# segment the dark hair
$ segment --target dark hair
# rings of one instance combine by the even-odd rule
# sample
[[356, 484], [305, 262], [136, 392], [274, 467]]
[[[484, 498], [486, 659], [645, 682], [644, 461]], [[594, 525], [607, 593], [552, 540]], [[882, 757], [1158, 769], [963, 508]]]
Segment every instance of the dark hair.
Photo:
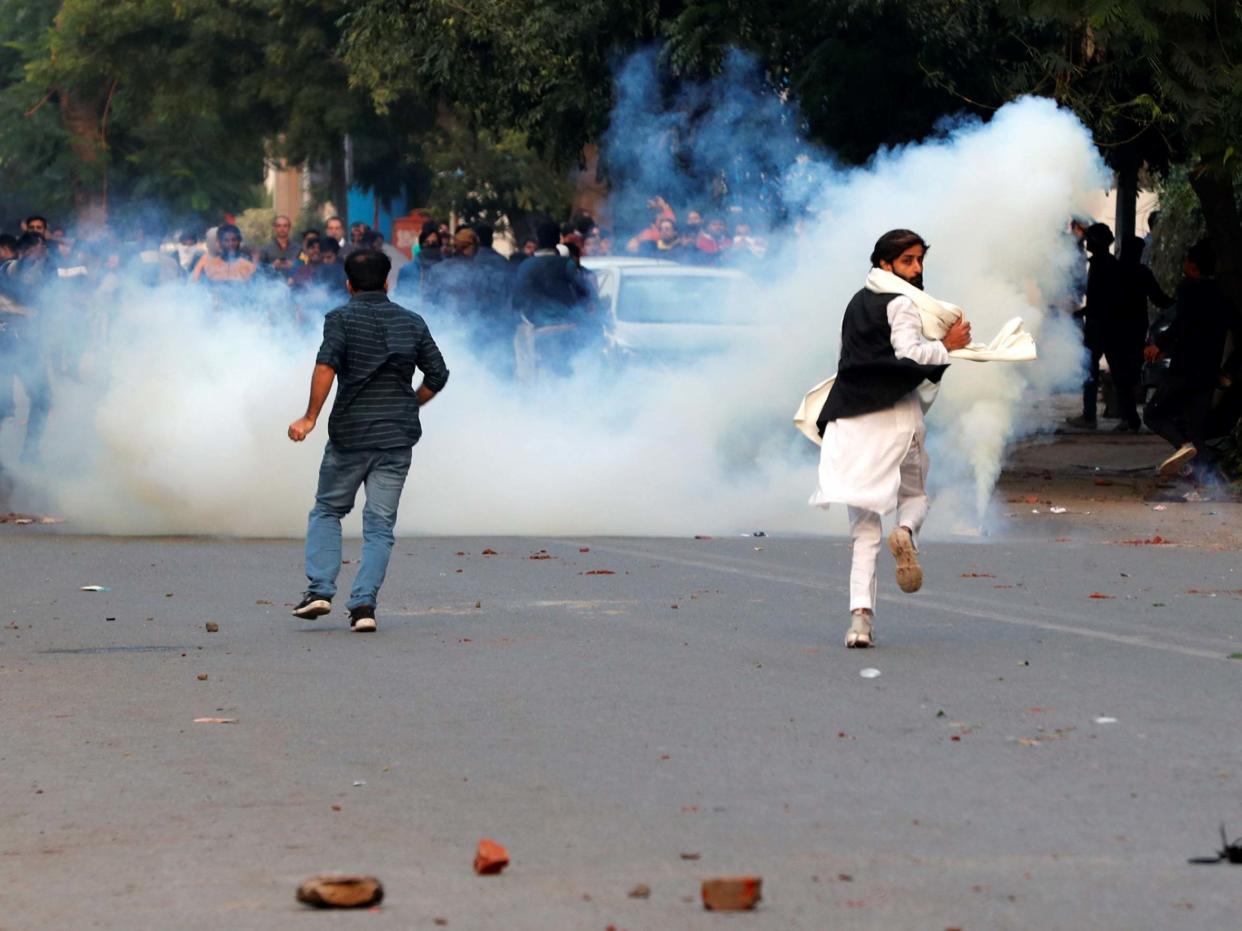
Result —
[[1149, 232], [1153, 232], [1157, 226], [1161, 215], [1159, 210], [1152, 210], [1148, 216], [1148, 226]]
[[919, 234], [907, 229], [894, 229], [885, 233], [876, 241], [870, 260], [872, 267], [879, 267], [881, 262], [891, 263], [907, 250], [915, 246], [922, 246], [925, 252], [931, 247]]
[[474, 230], [478, 238], [479, 244], [481, 248], [491, 248], [494, 240], [494, 226], [488, 223], [482, 222], [474, 225]]
[[318, 239], [321, 234], [319, 230], [315, 229], [305, 229], [300, 234], [300, 238], [304, 243], [308, 236], [313, 236]]
[[21, 235], [16, 241], [16, 250], [20, 253], [27, 251], [27, 250], [45, 242], [44, 237], [37, 233], [28, 230]]
[[370, 228], [367, 224], [361, 221], [356, 221], [351, 223], [349, 228], [352, 230], [357, 229], [369, 230]]
[[562, 238], [573, 234], [577, 231], [575, 224], [572, 222], [565, 222], [560, 227], [560, 234]]
[[1105, 250], [1113, 243], [1115, 238], [1111, 229], [1107, 224], [1097, 222], [1088, 227], [1084, 235], [1084, 239], [1090, 249], [1095, 250]]
[[373, 291], [382, 291], [391, 268], [391, 262], [385, 253], [371, 249], [357, 249], [350, 253], [344, 263], [347, 278], [354, 292]]
[[321, 237], [317, 232], [313, 232], [312, 235], [303, 236], [302, 245], [304, 249], [309, 249], [312, 245], [319, 246], [322, 241]]
[[237, 235], [239, 241], [243, 238], [240, 230], [235, 224], [222, 224], [217, 229], [217, 243], [228, 233], [232, 233]]
[[596, 225], [594, 218], [588, 214], [584, 213], [579, 213], [571, 221], [574, 226], [576, 231], [585, 237]]
[[334, 220], [341, 222], [343, 226], [344, 224], [343, 218], [338, 215], [333, 215], [325, 220], [325, 225], [330, 222]]
[[7, 233], [0, 233], [0, 248], [16, 249], [18, 241], [15, 237]]
[[419, 240], [418, 240], [420, 248], [425, 246], [427, 239], [432, 236], [436, 236], [438, 243], [439, 239], [439, 230], [433, 223], [429, 229], [426, 223], [419, 236]]
[[372, 249], [378, 248], [375, 246], [377, 240], [382, 239], [382, 233], [369, 229], [363, 235], [360, 240], [360, 244], [363, 248]]
[[553, 249], [558, 245], [560, 238], [560, 226], [553, 220], [545, 219], [538, 222], [535, 229], [535, 240], [538, 249]]
[[47, 220], [44, 216], [38, 215], [32, 215], [27, 217], [25, 222], [28, 227], [32, 222], [39, 221], [43, 223], [45, 228], [49, 225]]
[[1186, 260], [1196, 266], [1202, 276], [1213, 276], [1216, 271], [1216, 255], [1211, 243], [1206, 239], [1201, 239], [1188, 249], [1185, 256]]
[[334, 238], [330, 236], [325, 236], [320, 239], [320, 246], [321, 252], [325, 251], [339, 254], [341, 247], [339, 242]]

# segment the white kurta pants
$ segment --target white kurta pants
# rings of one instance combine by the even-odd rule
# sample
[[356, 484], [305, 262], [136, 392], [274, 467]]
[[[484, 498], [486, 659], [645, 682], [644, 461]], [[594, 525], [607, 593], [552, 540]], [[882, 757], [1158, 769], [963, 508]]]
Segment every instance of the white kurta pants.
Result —
[[850, 610], [867, 609], [874, 611], [876, 598], [876, 562], [883, 540], [881, 516], [896, 508], [898, 525], [908, 527], [915, 541], [927, 514], [928, 502], [925, 486], [929, 463], [926, 451], [923, 409], [914, 391], [891, 408], [863, 416], [836, 420], [827, 425], [822, 442], [818, 486], [809, 503], [822, 507], [843, 502], [848, 508], [853, 547], [850, 581]]

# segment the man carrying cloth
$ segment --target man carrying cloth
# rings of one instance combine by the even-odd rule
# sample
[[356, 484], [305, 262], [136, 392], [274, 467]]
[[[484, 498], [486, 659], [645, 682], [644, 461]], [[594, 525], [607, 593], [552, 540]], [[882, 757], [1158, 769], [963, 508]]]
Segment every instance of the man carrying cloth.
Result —
[[989, 345], [971, 344], [971, 329], [960, 309], [935, 300], [922, 291], [926, 241], [910, 230], [893, 230], [879, 238], [871, 256], [872, 268], [864, 288], [853, 297], [844, 313], [839, 367], [836, 376], [811, 390], [795, 418], [796, 426], [822, 446], [818, 486], [809, 503], [823, 508], [836, 501], [847, 504], [853, 545], [850, 585], [851, 623], [844, 642], [848, 648], [865, 648], [874, 645], [873, 620], [876, 596], [875, 566], [882, 539], [881, 516], [896, 508], [898, 526], [888, 535], [888, 547], [897, 560], [897, 582], [904, 592], [918, 591], [923, 577], [917, 558], [917, 534], [928, 512], [924, 414], [953, 355], [978, 361], [1034, 359], [1034, 342], [1015, 317]]

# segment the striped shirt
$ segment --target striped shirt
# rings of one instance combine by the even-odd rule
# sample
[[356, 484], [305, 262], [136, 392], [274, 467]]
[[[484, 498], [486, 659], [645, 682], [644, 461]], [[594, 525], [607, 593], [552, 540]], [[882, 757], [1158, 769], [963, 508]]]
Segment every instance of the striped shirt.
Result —
[[323, 340], [316, 361], [334, 368], [338, 380], [337, 393], [327, 426], [330, 442], [345, 449], [388, 449], [414, 446], [421, 436], [417, 396], [412, 381], [416, 368], [423, 373], [423, 386], [437, 393], [446, 385], [449, 372], [423, 318], [388, 300], [384, 292], [355, 293], [350, 302], [329, 312], [325, 319]]

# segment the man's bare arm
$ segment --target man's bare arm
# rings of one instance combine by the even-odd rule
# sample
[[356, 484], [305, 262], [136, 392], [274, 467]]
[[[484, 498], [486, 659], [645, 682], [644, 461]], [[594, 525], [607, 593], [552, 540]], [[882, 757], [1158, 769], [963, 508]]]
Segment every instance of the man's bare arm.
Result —
[[420, 407], [427, 404], [436, 396], [437, 392], [430, 390], [424, 385], [420, 384], [416, 391], [416, 397]]
[[300, 442], [314, 429], [319, 415], [330, 391], [335, 378], [335, 370], [329, 365], [317, 363], [312, 375], [310, 396], [305, 416], [289, 425], [288, 437], [295, 442]]

